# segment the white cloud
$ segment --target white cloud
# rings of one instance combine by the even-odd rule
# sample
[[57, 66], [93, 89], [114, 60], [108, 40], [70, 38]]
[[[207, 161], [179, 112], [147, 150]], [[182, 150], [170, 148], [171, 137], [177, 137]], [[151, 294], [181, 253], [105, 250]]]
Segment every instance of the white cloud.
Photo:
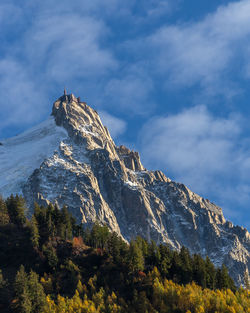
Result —
[[31, 125], [35, 120], [39, 120], [44, 111], [44, 103], [45, 99], [41, 89], [37, 89], [32, 79], [27, 74], [25, 67], [23, 67], [18, 63], [11, 59], [0, 60], [0, 79], [1, 101], [0, 119], [1, 117], [0, 132], [7, 126], [12, 125], [14, 126], [19, 125]]
[[139, 66], [127, 66], [125, 70], [122, 73], [123, 75], [120, 74], [118, 78], [113, 78], [108, 81], [105, 88], [104, 98], [107, 106], [111, 106], [113, 110], [123, 111], [122, 112], [127, 115], [146, 115], [154, 109], [155, 105], [152, 99], [152, 92], [154, 88], [153, 82], [149, 75]]
[[[232, 217], [230, 210], [234, 204], [234, 208], [239, 204], [244, 206], [248, 209], [249, 202], [250, 178], [249, 174], [250, 166], [250, 156], [249, 141], [240, 139], [244, 130], [244, 118], [234, 115], [225, 118], [217, 117], [212, 114], [203, 106], [198, 106], [190, 109], [185, 110], [178, 114], [165, 117], [156, 117], [146, 123], [141, 132], [140, 141], [143, 162], [150, 168], [160, 168], [169, 176], [180, 182], [187, 184], [192, 190], [206, 197], [210, 196], [210, 200], [214, 200], [228, 208], [227, 215]], [[244, 214], [244, 208], [241, 213]]]
[[[129, 24], [135, 32], [148, 22], [148, 18], [152, 19], [168, 12], [173, 6], [174, 1], [151, 0], [146, 3], [130, 0], [126, 2], [115, 0], [99, 1], [101, 0], [85, 1], [76, 0], [71, 3], [66, 0], [45, 0], [38, 3], [26, 0], [21, 3], [15, 0], [2, 1], [0, 15], [0, 24], [2, 28], [2, 36], [11, 41], [2, 47], [5, 51], [0, 56], [0, 60], [10, 59], [23, 71], [24, 81], [30, 83], [37, 92], [43, 92], [45, 98], [51, 96], [53, 88], [67, 86], [70, 90], [82, 93], [91, 102], [98, 106], [104, 106], [109, 109], [115, 107], [115, 111], [121, 111], [126, 114], [144, 114], [152, 111], [154, 104], [151, 99], [151, 93], [154, 87], [149, 73], [137, 69], [142, 65], [135, 64], [129, 67], [117, 51], [123, 39], [117, 29], [112, 27], [112, 23], [119, 26], [119, 22]], [[15, 73], [10, 71], [8, 75], [10, 81], [16, 81]], [[19, 107], [25, 106], [21, 99], [17, 99]], [[31, 93], [29, 88], [23, 87], [23, 93]], [[46, 100], [42, 105], [49, 110], [49, 105]], [[121, 29], [125, 34], [126, 32], [122, 25]], [[16, 119], [15, 123], [20, 123], [20, 119]], [[6, 117], [9, 111], [5, 111]]]
[[158, 17], [166, 14], [172, 11], [174, 7], [174, 4], [178, 3], [178, 1], [175, 1], [175, 3], [172, 1], [159, 0], [161, 1], [150, 0], [152, 1], [148, 1], [148, 3], [150, 6], [147, 10], [147, 16], [151, 18], [154, 17]]
[[[157, 77], [161, 77], [165, 82], [167, 86], [172, 86], [191, 87], [198, 84], [209, 95], [214, 95], [221, 94], [229, 98], [239, 92], [237, 86], [232, 92], [232, 82], [235, 78], [231, 76], [232, 71], [236, 71], [241, 77], [249, 61], [249, 53], [246, 54], [246, 47], [249, 47], [250, 29], [250, 0], [243, 0], [219, 7], [217, 11], [198, 22], [182, 23], [171, 25], [165, 25], [146, 38], [128, 43], [128, 47], [136, 53], [144, 53], [150, 65], [149, 70]], [[234, 62], [238, 58], [242, 62]]]
[[103, 123], [103, 125], [107, 126], [108, 129], [112, 137], [115, 138], [122, 134], [126, 131], [126, 128], [127, 126], [125, 121], [110, 114], [104, 111], [98, 111], [99, 114]]
[[143, 150], [146, 157], [152, 162], [158, 162], [159, 165], [169, 168], [178, 176], [183, 179], [182, 175], [187, 176], [191, 175], [193, 183], [205, 172], [209, 171], [211, 174], [225, 172], [231, 164], [230, 153], [234, 146], [234, 140], [238, 137], [240, 130], [237, 119], [233, 117], [228, 119], [215, 118], [208, 112], [204, 106], [199, 106], [182, 112], [176, 115], [154, 118], [147, 123], [142, 131]]
[[[206, 95], [221, 95], [231, 98], [241, 92], [236, 80], [250, 77], [250, 47], [249, 43], [250, 31], [250, 0], [232, 2], [197, 22], [169, 24], [167, 18], [168, 14], [179, 1], [150, 0], [146, 1], [94, 0], [90, 1], [46, 0], [37, 2], [28, 0], [2, 0], [0, 7], [0, 21], [2, 45], [0, 52], [0, 89], [1, 121], [0, 132], [5, 127], [33, 123], [51, 110], [48, 99], [64, 86], [74, 89], [89, 102], [111, 112], [122, 112], [127, 115], [153, 114], [155, 108], [154, 97], [163, 98], [164, 83], [168, 88], [201, 86]], [[176, 115], [154, 118], [144, 126], [141, 137], [143, 156], [149, 166], [170, 169], [177, 180], [185, 182], [198, 192], [213, 194], [222, 202], [223, 197], [233, 202], [241, 192], [240, 202], [245, 203], [249, 202], [250, 171], [249, 141], [242, 141], [242, 125], [237, 116], [222, 118], [215, 117], [204, 107], [199, 106]], [[103, 111], [102, 118], [115, 138], [126, 131], [126, 123]], [[162, 15], [165, 24], [156, 30], [156, 24], [163, 22]], [[198, 87], [194, 93], [200, 93]]]
[[[21, 10], [13, 4], [9, 3], [5, 2], [7, 3], [1, 3], [0, 6], [0, 23], [1, 27], [6, 27], [14, 24], [20, 16], [21, 14]], [[12, 18], [10, 19], [9, 17], [11, 14]]]
[[42, 15], [33, 25], [31, 31], [26, 34], [26, 50], [31, 61], [37, 65], [42, 64], [46, 67], [47, 76], [59, 82], [65, 82], [65, 80], [85, 78], [90, 79], [99, 75], [103, 75], [107, 71], [114, 68], [117, 64], [111, 52], [101, 47], [100, 40], [103, 40], [108, 32], [106, 26], [101, 22], [89, 17], [81, 17], [76, 14], [66, 14], [60, 16]]
[[[102, 21], [90, 16], [80, 15], [78, 11], [60, 12], [61, 14], [49, 10], [53, 5], [44, 8], [40, 11], [26, 0], [22, 9], [14, 2], [4, 6], [4, 14], [0, 14], [0, 25], [6, 25], [7, 21], [12, 19], [12, 12], [18, 12], [22, 22], [19, 34], [18, 29], [10, 43], [6, 44], [0, 52], [0, 93], [6, 95], [8, 100], [1, 99], [1, 116], [3, 121], [0, 126], [1, 130], [6, 126], [13, 126], [23, 127], [44, 117], [44, 113], [51, 110], [51, 104], [47, 102], [52, 89], [60, 85], [60, 91], [65, 85], [79, 90], [80, 86], [92, 86], [93, 91], [98, 85], [98, 81], [101, 76], [104, 80], [105, 75], [116, 68], [117, 62], [111, 51], [103, 47], [103, 43], [109, 34], [109, 30]], [[27, 20], [27, 25], [23, 17], [23, 8], [27, 9], [27, 15], [34, 11], [34, 19]], [[5, 39], [9, 38], [4, 31]], [[20, 19], [18, 21], [16, 26], [20, 24]], [[1, 20], [1, 15], [5, 18]]]

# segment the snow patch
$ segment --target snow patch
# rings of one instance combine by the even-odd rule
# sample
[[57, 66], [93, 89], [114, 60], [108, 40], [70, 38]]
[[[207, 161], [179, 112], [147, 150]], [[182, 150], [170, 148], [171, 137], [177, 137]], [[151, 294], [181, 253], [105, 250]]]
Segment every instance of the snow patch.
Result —
[[124, 184], [125, 184], [132, 188], [137, 188], [138, 186], [138, 184], [134, 182], [129, 181], [125, 181]]
[[0, 148], [0, 171], [1, 175], [0, 180], [0, 194], [5, 198], [11, 194], [22, 193], [22, 186], [35, 169], [39, 168], [42, 162], [54, 154], [55, 148], [59, 148], [60, 142], [68, 137], [67, 131], [63, 128], [56, 125], [53, 117], [51, 115], [47, 120], [25, 132], [12, 138], [2, 141], [3, 145]]
[[82, 125], [78, 127], [78, 130], [83, 133], [97, 137], [100, 135], [96, 132], [92, 132], [91, 130], [92, 126], [90, 125], [86, 125], [82, 126]]

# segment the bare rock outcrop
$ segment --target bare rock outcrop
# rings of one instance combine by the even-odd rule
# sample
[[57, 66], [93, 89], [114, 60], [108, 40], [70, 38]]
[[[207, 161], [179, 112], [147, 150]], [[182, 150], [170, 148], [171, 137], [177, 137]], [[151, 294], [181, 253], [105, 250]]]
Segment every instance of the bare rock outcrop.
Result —
[[185, 185], [173, 182], [160, 171], [148, 171], [142, 165], [138, 153], [130, 150], [124, 146], [117, 147], [111, 137], [106, 127], [104, 127], [97, 112], [72, 95], [64, 95], [54, 103], [52, 113], [54, 119], [57, 126], [65, 129], [67, 134], [54, 149], [53, 153], [47, 156], [35, 170], [26, 178], [21, 186], [28, 205], [32, 208], [34, 201], [44, 204], [50, 202], [56, 202], [61, 208], [64, 204], [70, 209], [79, 222], [88, 225], [97, 220], [108, 225], [111, 230], [115, 231], [125, 239], [129, 240], [139, 235], [149, 240], [153, 239], [158, 243], [163, 242], [167, 243], [174, 249], [180, 249], [183, 245], [189, 248], [192, 253], [199, 253], [204, 257], [209, 256], [217, 266], [226, 263], [232, 276], [238, 284], [242, 283], [244, 273], [250, 267], [250, 235], [246, 229], [236, 226], [225, 220], [222, 210], [208, 200], [202, 198], [188, 189]]
[[124, 164], [125, 164], [126, 168], [130, 169], [134, 171], [141, 171], [145, 170], [141, 163], [139, 153], [134, 151], [129, 150], [128, 148], [122, 145], [121, 146], [117, 148], [117, 151], [121, 160], [123, 160]]

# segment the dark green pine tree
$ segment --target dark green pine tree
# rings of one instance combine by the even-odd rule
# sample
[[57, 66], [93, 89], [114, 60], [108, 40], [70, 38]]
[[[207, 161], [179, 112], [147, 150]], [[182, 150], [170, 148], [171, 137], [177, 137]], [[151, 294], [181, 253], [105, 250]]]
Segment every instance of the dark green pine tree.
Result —
[[160, 263], [158, 268], [163, 276], [166, 277], [168, 276], [170, 267], [171, 265], [171, 252], [168, 246], [163, 244], [160, 244], [159, 248], [161, 257]]
[[0, 197], [0, 225], [6, 225], [8, 224], [10, 220], [6, 204], [4, 200], [3, 200], [1, 196]]
[[47, 225], [47, 211], [44, 207], [40, 207], [37, 203], [34, 203], [34, 215], [38, 225], [39, 235], [40, 236], [39, 240], [41, 245], [47, 241], [49, 237], [49, 231]]
[[60, 267], [63, 269], [65, 276], [65, 284], [60, 286], [61, 287], [63, 292], [70, 293], [71, 293], [76, 290], [78, 283], [81, 279], [81, 276], [79, 267], [69, 259], [68, 258], [65, 262], [65, 264]]
[[193, 270], [193, 274], [192, 272], [193, 279], [195, 282], [204, 288], [205, 288], [207, 283], [206, 280], [206, 271], [205, 262], [201, 256], [196, 254], [193, 257], [193, 266], [192, 264]]
[[49, 270], [55, 270], [56, 267], [58, 263], [58, 258], [56, 252], [56, 250], [51, 246], [50, 245], [46, 246], [44, 245], [42, 248], [42, 250], [47, 260], [47, 264], [49, 268]]
[[61, 234], [62, 238], [67, 239], [65, 240], [72, 239], [72, 229], [71, 218], [71, 214], [69, 214], [68, 209], [64, 206], [61, 211]]
[[124, 259], [124, 257], [127, 251], [128, 247], [127, 245], [121, 238], [117, 233], [114, 232], [110, 234], [109, 239], [107, 245], [107, 251], [112, 257], [115, 263], [122, 263]]
[[159, 267], [160, 262], [161, 258], [160, 252], [159, 248], [155, 242], [155, 241], [152, 240], [148, 245], [148, 254], [147, 259], [148, 257], [148, 261], [154, 268], [154, 266]]
[[55, 209], [53, 205], [51, 204], [50, 203], [46, 211], [46, 220], [48, 235], [50, 237], [54, 237], [56, 233], [56, 231], [53, 216], [54, 218], [54, 213]]
[[14, 304], [15, 308], [14, 309], [21, 313], [28, 313], [32, 312], [32, 303], [30, 297], [28, 282], [28, 278], [23, 265], [22, 264], [19, 270], [16, 275], [14, 286], [14, 289], [16, 297], [16, 303]]
[[214, 265], [211, 261], [208, 256], [207, 256], [205, 260], [206, 274], [206, 287], [211, 289], [215, 289], [216, 285], [216, 270]]
[[144, 259], [143, 254], [136, 241], [131, 241], [129, 248], [128, 257], [128, 265], [130, 272], [134, 272], [133, 273], [140, 270], [143, 271], [144, 269]]
[[181, 259], [178, 252], [177, 251], [173, 251], [171, 262], [171, 266], [169, 270], [170, 276], [171, 279], [176, 283], [180, 282], [181, 264]]
[[40, 239], [39, 233], [38, 224], [36, 219], [34, 215], [33, 215], [31, 219], [30, 224], [31, 237], [30, 237], [32, 245], [34, 248], [38, 248], [39, 246], [39, 237]]
[[221, 289], [225, 289], [229, 288], [234, 291], [236, 291], [236, 287], [232, 279], [229, 275], [227, 267], [223, 264], [221, 268], [217, 270], [216, 277], [216, 288]]
[[25, 214], [27, 210], [26, 204], [24, 198], [21, 196], [15, 195], [17, 196], [12, 195], [7, 199], [6, 204], [7, 202], [7, 208], [11, 223], [13, 223], [20, 226], [26, 223], [26, 218]]
[[180, 252], [179, 255], [181, 263], [181, 280], [183, 284], [187, 284], [188, 282], [192, 281], [192, 266], [191, 262], [192, 260], [188, 249], [184, 247], [182, 247]]
[[147, 257], [149, 254], [149, 245], [147, 241], [143, 238], [139, 236], [137, 236], [135, 242], [136, 240], [136, 242], [138, 246], [141, 250], [143, 254], [144, 257]]
[[8, 291], [7, 289], [8, 285], [8, 281], [4, 279], [1, 268], [0, 270], [0, 306], [6, 304], [7, 301], [8, 303], [7, 297], [8, 299]]
[[133, 301], [134, 312], [154, 312], [153, 308], [149, 300], [148, 299], [145, 291], [141, 291], [137, 296], [135, 293]]
[[43, 313], [46, 305], [46, 296], [44, 292], [44, 290], [40, 282], [39, 281], [39, 276], [35, 272], [31, 271], [28, 277], [28, 286], [30, 298], [32, 305], [32, 312], [37, 313]]
[[0, 289], [4, 287], [5, 283], [2, 272], [1, 268], [0, 270]]
[[97, 248], [102, 248], [100, 249], [108, 248], [108, 242], [110, 237], [110, 233], [108, 228], [105, 224], [105, 226], [101, 226], [97, 221], [93, 226], [91, 231], [90, 233], [86, 232], [88, 242], [92, 247]]

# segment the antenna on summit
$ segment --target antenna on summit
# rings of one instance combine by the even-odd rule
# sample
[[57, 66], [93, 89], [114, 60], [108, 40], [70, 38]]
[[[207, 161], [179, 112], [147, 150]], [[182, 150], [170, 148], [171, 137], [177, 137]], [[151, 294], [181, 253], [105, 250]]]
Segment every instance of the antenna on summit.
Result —
[[66, 88], [64, 88], [64, 96], [68, 95], [67, 94], [66, 92]]

